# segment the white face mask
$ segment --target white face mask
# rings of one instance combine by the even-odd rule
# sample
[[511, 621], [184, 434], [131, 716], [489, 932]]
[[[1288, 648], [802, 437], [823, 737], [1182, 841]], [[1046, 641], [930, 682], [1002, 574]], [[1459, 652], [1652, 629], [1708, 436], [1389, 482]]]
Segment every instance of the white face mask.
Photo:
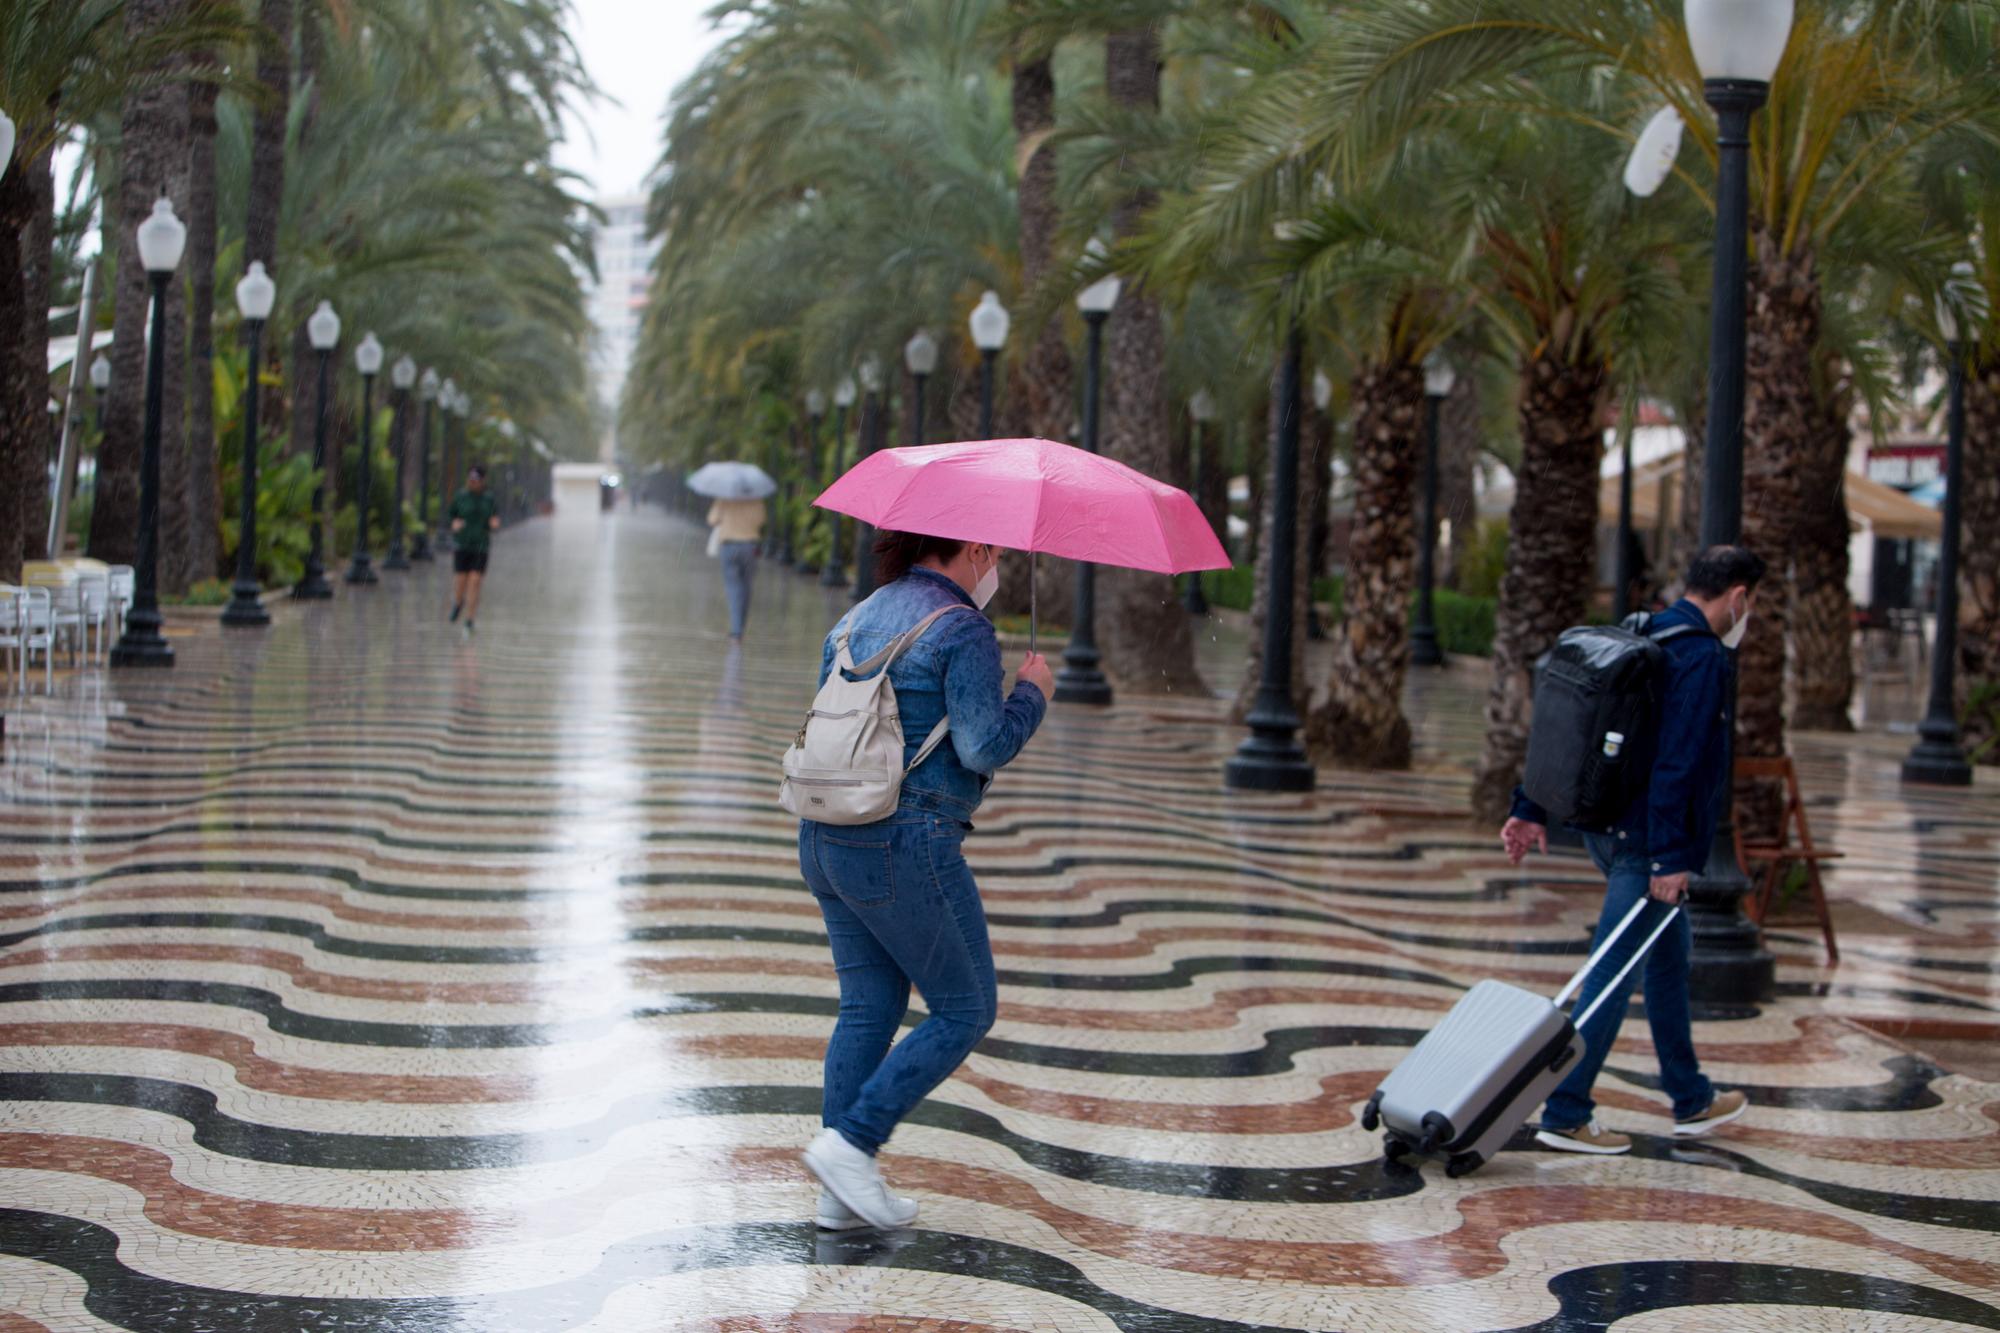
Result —
[[1732, 626], [1722, 637], [1722, 642], [1726, 648], [1734, 650], [1739, 647], [1747, 632], [1752, 617], [1747, 604], [1739, 619], [1732, 610]]
[[999, 586], [998, 562], [995, 556], [993, 565], [979, 577], [972, 595], [976, 605], [982, 612], [996, 594]]

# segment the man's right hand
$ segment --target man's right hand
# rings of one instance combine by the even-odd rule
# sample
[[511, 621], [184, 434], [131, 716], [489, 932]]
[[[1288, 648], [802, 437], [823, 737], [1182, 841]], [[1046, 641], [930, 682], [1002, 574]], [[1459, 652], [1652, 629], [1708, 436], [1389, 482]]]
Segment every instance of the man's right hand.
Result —
[[1045, 700], [1052, 699], [1055, 687], [1053, 673], [1043, 655], [1036, 653], [1028, 653], [1017, 673], [1017, 680], [1033, 684], [1044, 696]]
[[1511, 816], [1500, 831], [1503, 847], [1513, 865], [1519, 866], [1531, 850], [1537, 850], [1545, 854], [1548, 850], [1546, 826]]

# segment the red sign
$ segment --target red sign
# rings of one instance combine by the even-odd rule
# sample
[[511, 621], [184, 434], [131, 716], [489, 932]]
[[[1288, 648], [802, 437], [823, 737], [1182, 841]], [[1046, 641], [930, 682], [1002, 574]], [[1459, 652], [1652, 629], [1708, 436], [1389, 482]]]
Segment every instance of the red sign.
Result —
[[1913, 487], [1936, 479], [1943, 471], [1946, 449], [1942, 443], [1912, 442], [1873, 446], [1869, 451], [1867, 474], [1871, 480], [1892, 486]]

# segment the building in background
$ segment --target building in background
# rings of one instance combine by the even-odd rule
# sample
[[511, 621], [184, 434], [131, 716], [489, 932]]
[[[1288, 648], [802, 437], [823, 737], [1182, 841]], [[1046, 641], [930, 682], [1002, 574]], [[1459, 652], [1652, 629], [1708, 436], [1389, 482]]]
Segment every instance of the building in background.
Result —
[[594, 237], [599, 281], [587, 291], [594, 334], [592, 361], [593, 389], [604, 423], [598, 459], [608, 465], [616, 460], [616, 414], [625, 379], [635, 353], [650, 288], [652, 261], [659, 247], [645, 235], [646, 195], [633, 193], [599, 200], [605, 219]]

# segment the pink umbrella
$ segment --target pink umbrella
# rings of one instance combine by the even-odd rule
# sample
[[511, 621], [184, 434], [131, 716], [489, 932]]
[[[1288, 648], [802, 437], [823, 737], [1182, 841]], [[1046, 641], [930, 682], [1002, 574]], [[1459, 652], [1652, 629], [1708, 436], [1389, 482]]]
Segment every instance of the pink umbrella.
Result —
[[1195, 503], [1186, 493], [1117, 462], [1065, 444], [1042, 439], [1009, 439], [898, 448], [871, 454], [831, 486], [813, 503], [884, 529], [994, 544], [1004, 548], [1167, 574], [1231, 567], [1229, 556]]

